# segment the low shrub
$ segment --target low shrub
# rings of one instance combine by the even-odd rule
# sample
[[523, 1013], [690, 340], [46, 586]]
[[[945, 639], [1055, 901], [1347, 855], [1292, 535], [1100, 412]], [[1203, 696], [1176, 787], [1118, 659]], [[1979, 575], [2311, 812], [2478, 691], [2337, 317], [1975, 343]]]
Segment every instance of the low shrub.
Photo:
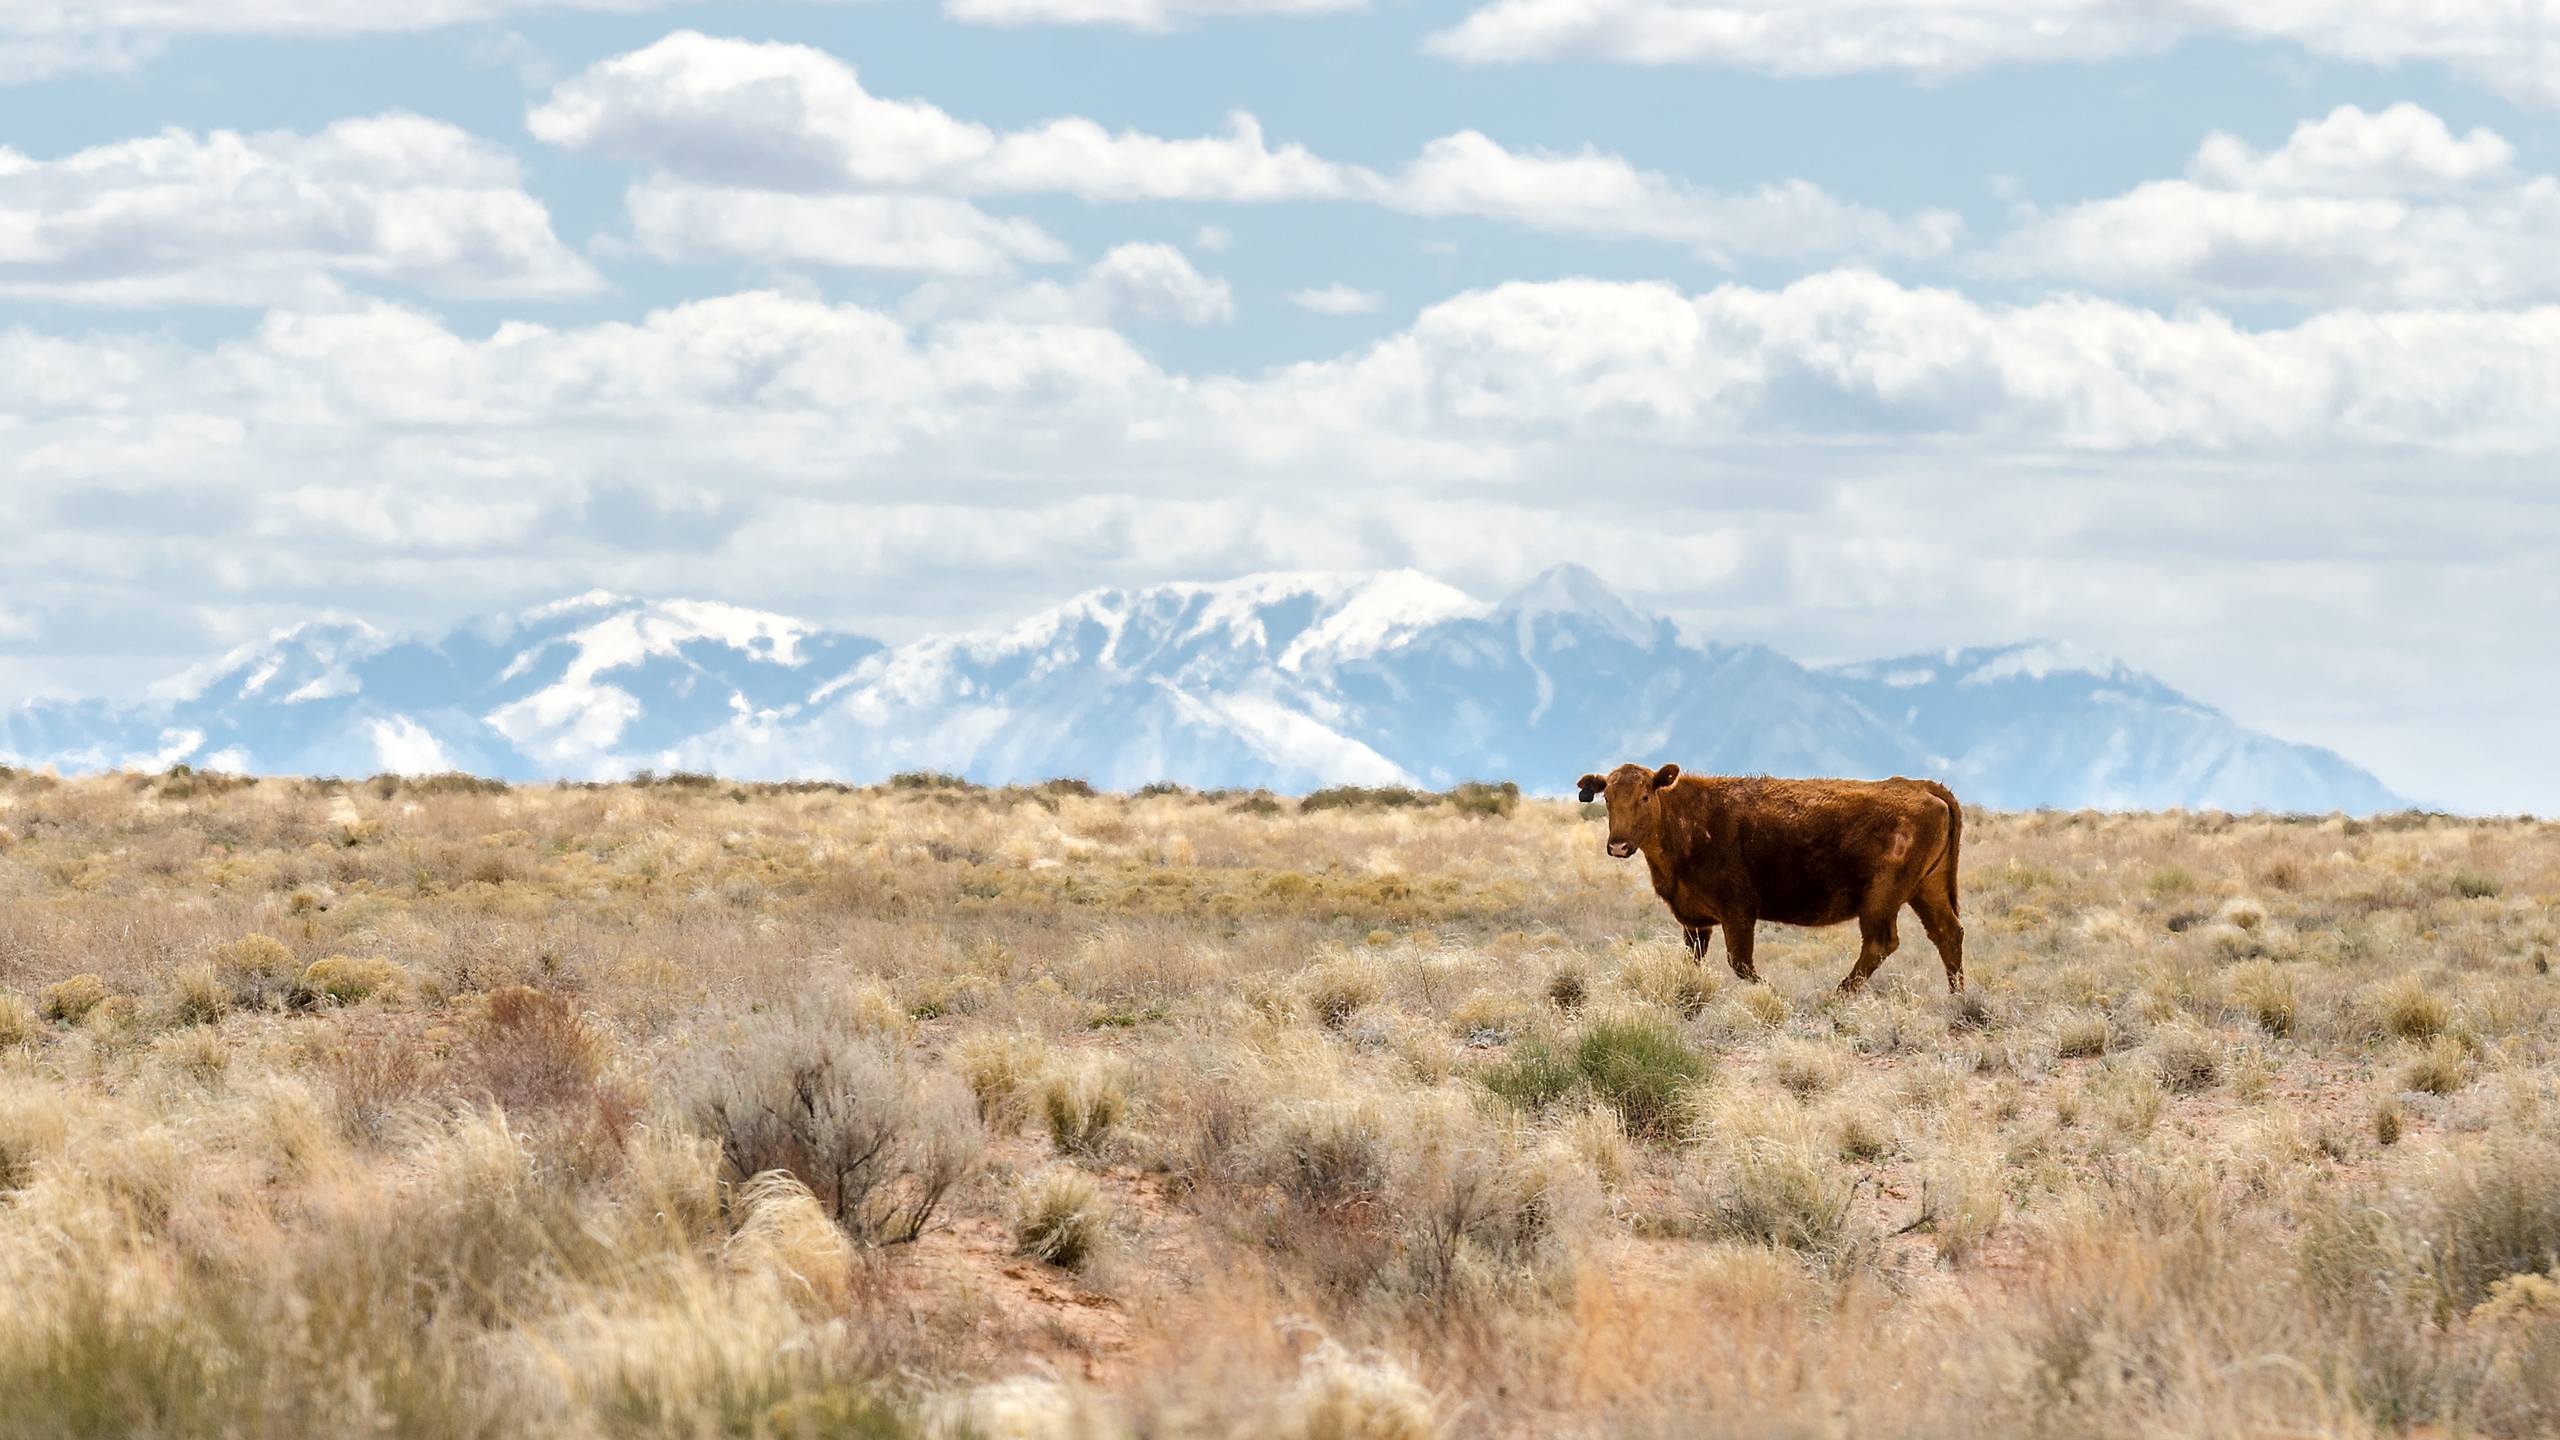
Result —
[[408, 989], [412, 980], [404, 967], [384, 958], [331, 955], [311, 963], [295, 982], [289, 997], [296, 1008], [307, 1008], [325, 1001], [341, 1005], [352, 1004], [377, 996], [395, 997]]
[[1855, 1174], [1839, 1162], [1822, 1137], [1795, 1116], [1732, 1116], [1712, 1139], [1703, 1166], [1685, 1177], [1683, 1188], [1693, 1214], [1714, 1232], [1820, 1256], [1836, 1252], [1851, 1238]]
[[254, 932], [214, 947], [208, 958], [214, 972], [229, 989], [233, 1004], [245, 1009], [264, 1009], [289, 997], [297, 965], [292, 951], [276, 938]]
[[190, 966], [175, 973], [157, 999], [156, 1008], [163, 1023], [176, 1027], [201, 1025], [216, 1022], [234, 1006], [234, 991], [211, 963]]
[[2403, 1089], [2437, 1095], [2449, 1095], [2462, 1088], [2469, 1080], [2469, 1058], [2462, 1046], [2440, 1038], [2409, 1060], [2400, 1071], [2399, 1081]]
[[1112, 1211], [1108, 1201], [1092, 1178], [1064, 1166], [1043, 1170], [1023, 1183], [1014, 1198], [1012, 1222], [1016, 1253], [1069, 1270], [1081, 1270], [1093, 1257], [1107, 1231]]
[[2297, 989], [2291, 973], [2274, 963], [2261, 959], [2234, 968], [2226, 981], [2230, 1002], [2267, 1034], [2279, 1037], [2291, 1036], [2297, 1022], [2298, 1006]]
[[1574, 1047], [1574, 1065], [1596, 1095], [1617, 1110], [1633, 1135], [1666, 1138], [1676, 1129], [1685, 1092], [1707, 1074], [1707, 1060], [1669, 1024], [1643, 1019], [1615, 1019], [1597, 1022], [1584, 1031]]
[[1316, 1019], [1328, 1029], [1339, 1029], [1360, 1009], [1374, 1003], [1384, 995], [1385, 978], [1378, 964], [1367, 957], [1347, 954], [1329, 959], [1310, 972], [1306, 981], [1307, 1002]]
[[2222, 1045], [2211, 1035], [2193, 1027], [2181, 1025], [2162, 1028], [2147, 1051], [2162, 1085], [2174, 1093], [2195, 1093], [2208, 1089], [2220, 1081], [2226, 1064]]
[[812, 1020], [786, 1016], [758, 1026], [740, 1040], [702, 1058], [692, 1079], [689, 1112], [696, 1126], [720, 1145], [724, 1178], [734, 1186], [769, 1171], [785, 1171], [799, 1180], [830, 1216], [858, 1242], [873, 1245], [911, 1242], [924, 1232], [954, 1188], [974, 1169], [984, 1142], [968, 1095], [948, 1077], [919, 1071], [901, 1057]]
[[1064, 1154], [1097, 1154], [1119, 1121], [1127, 1114], [1130, 1101], [1130, 1074], [1126, 1061], [1105, 1054], [1053, 1066], [1041, 1082], [1040, 1112], [1055, 1146]]
[[35, 1006], [13, 991], [0, 991], [0, 1050], [33, 1043], [43, 1032], [43, 1021]]
[[568, 1107], [591, 1099], [610, 1052], [604, 1036], [560, 995], [523, 986], [507, 986], [484, 997], [468, 1030], [469, 1038], [458, 1059], [457, 1079], [512, 1114]]
[[2381, 1029], [2396, 1037], [2413, 1040], [2429, 1040], [2442, 1033], [2451, 1021], [2451, 1008], [2448, 1002], [2415, 974], [2404, 974], [2380, 988], [2372, 997], [2374, 1015]]
[[111, 992], [103, 980], [93, 974], [79, 974], [54, 983], [41, 992], [39, 1007], [43, 1018], [62, 1024], [77, 1024], [110, 997]]
[[1558, 1053], [1544, 1041], [1533, 1037], [1516, 1042], [1503, 1060], [1485, 1070], [1481, 1082], [1496, 1095], [1527, 1111], [1541, 1110], [1573, 1092], [1582, 1080], [1581, 1073], [1571, 1057]]

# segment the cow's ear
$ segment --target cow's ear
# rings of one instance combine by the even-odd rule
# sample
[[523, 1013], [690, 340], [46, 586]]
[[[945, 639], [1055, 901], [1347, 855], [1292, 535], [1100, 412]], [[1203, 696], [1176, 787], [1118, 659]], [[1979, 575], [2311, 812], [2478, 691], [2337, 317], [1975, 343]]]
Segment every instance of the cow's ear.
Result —
[[1679, 765], [1674, 762], [1663, 766], [1654, 773], [1651, 781], [1656, 789], [1669, 787], [1679, 779], [1681, 772]]
[[1589, 803], [1606, 788], [1604, 779], [1596, 774], [1584, 774], [1578, 782], [1579, 797], [1582, 803]]

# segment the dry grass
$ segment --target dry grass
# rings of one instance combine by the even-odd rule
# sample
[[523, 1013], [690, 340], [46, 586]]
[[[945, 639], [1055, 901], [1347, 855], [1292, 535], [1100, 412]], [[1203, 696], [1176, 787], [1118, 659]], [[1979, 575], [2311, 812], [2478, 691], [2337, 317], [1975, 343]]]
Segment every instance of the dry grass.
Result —
[[412, 1436], [1209, 1436], [2554, 1434], [2560, 1406], [2560, 827], [2524, 822], [1976, 815], [1966, 829], [1970, 995], [1953, 1003], [1911, 936], [1864, 997], [1835, 998], [1855, 936], [1763, 929], [1756, 988], [1689, 957], [1634, 866], [1609, 862], [1578, 808], [1482, 791], [1454, 802], [1346, 791], [1309, 810], [1264, 796], [980, 790], [923, 776], [875, 791], [707, 782], [559, 788], [0, 776], [0, 1294], [0, 1437], [394, 1432]]

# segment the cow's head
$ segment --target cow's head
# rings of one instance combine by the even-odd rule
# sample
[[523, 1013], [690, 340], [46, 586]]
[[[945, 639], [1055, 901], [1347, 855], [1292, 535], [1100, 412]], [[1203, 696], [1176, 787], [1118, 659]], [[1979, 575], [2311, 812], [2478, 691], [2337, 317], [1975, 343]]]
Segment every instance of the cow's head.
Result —
[[1659, 832], [1660, 793], [1677, 781], [1681, 773], [1678, 764], [1667, 764], [1655, 770], [1631, 763], [1619, 766], [1605, 777], [1586, 773], [1579, 781], [1579, 795], [1585, 804], [1605, 794], [1608, 811], [1607, 853], [1614, 858], [1627, 858], [1654, 841]]

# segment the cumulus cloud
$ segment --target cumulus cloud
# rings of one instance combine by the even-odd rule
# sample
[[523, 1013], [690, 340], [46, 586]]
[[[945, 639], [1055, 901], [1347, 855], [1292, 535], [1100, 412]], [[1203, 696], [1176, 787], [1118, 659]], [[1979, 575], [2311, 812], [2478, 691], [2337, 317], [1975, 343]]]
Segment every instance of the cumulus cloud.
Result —
[[1102, 325], [1121, 320], [1154, 321], [1199, 326], [1233, 321], [1236, 310], [1230, 285], [1223, 279], [1202, 274], [1176, 247], [1155, 243], [1131, 243], [1113, 248], [1072, 281], [1043, 280], [1008, 288], [971, 292], [950, 286], [928, 286], [911, 297], [904, 308], [908, 315], [925, 318], [967, 314], [1002, 320]]
[[1322, 287], [1291, 291], [1287, 297], [1291, 304], [1314, 313], [1337, 316], [1347, 316], [1373, 313], [1383, 306], [1383, 297], [1374, 292], [1364, 291], [1338, 282]]
[[545, 205], [527, 192], [513, 156], [446, 123], [397, 113], [340, 121], [315, 134], [166, 131], [42, 161], [0, 147], [0, 293], [86, 303], [260, 305], [334, 297], [342, 282], [401, 284], [448, 297], [534, 297], [582, 294], [600, 288], [599, 276], [555, 237]]
[[[1126, 490], [1148, 475], [1230, 474], [1354, 489], [1407, 473], [1450, 484], [1581, 474], [1594, 450], [1614, 446], [1688, 456], [1731, 445], [1956, 446], [1964, 455], [2259, 454], [2290, 464], [2379, 446], [2494, 458], [2560, 454], [2560, 306], [2508, 312], [2338, 312], [2272, 330], [2082, 298], [2003, 306], [1841, 270], [1773, 289], [1731, 285], [1692, 295], [1664, 285], [1586, 281], [1509, 284], [1450, 298], [1375, 345], [1262, 373], [1171, 373], [1064, 301], [1047, 313], [918, 324], [863, 306], [758, 291], [672, 306], [637, 321], [554, 327], [515, 322], [477, 339], [418, 312], [383, 306], [271, 315], [251, 336], [198, 349], [140, 337], [0, 332], [0, 370], [35, 380], [0, 395], [10, 485], [26, 506], [94, 502], [94, 477], [233, 499], [256, 524], [365, 544], [485, 549], [530, 541], [553, 514], [630, 475], [822, 490], [861, 476], [871, 495], [938, 495], [955, 475]], [[1215, 319], [1225, 291], [1157, 246], [1116, 250], [1077, 282], [1093, 309]]]
[[[0, 330], [0, 448], [0, 486], [47, 563], [11, 580], [11, 613], [45, 617], [48, 647], [64, 614], [130, 614], [162, 629], [212, 610], [264, 626], [337, 605], [401, 627], [594, 585], [719, 596], [891, 634], [1008, 616], [1104, 577], [1130, 583], [1276, 567], [1411, 564], [1490, 590], [1566, 554], [1607, 557], [1627, 589], [1682, 595], [1692, 619], [1821, 655], [1855, 636], [1979, 641], [2000, 616], [2107, 647], [2183, 634], [2279, 677], [2233, 672], [2203, 692], [2278, 707], [2312, 686], [2283, 657], [2311, 653], [2414, 694], [2479, 696], [2462, 675], [2517, 675], [2500, 703], [2548, 707], [2560, 690], [2493, 658], [2525, 652], [2559, 616], [2546, 558], [2560, 537], [2544, 479], [2560, 447], [2560, 310], [2340, 312], [2270, 329], [2083, 298], [2003, 306], [1842, 270], [1774, 289], [1574, 281], [1507, 285], [1450, 297], [1373, 344], [1267, 371], [1183, 373], [1153, 362], [1118, 332], [1064, 312], [916, 322], [861, 305], [757, 291], [663, 308], [634, 321], [464, 329], [397, 306], [278, 313], [230, 340]], [[1135, 248], [1061, 283], [1216, 307], [1164, 254]], [[663, 514], [718, 516], [705, 526], [604, 527], [638, 475]], [[33, 682], [29, 641], [0, 657], [0, 681]], [[2374, 745], [2364, 755], [2423, 785], [2429, 773]], [[123, 636], [116, 654], [148, 659], [154, 637]]]
[[1681, 244], [1721, 261], [1740, 254], [1783, 255], [1805, 251], [1930, 256], [1949, 250], [1962, 227], [1959, 217], [1937, 210], [1904, 219], [1842, 202], [1806, 181], [1791, 181], [1738, 195], [1703, 190], [1589, 148], [1571, 154], [1509, 151], [1480, 133], [1468, 131], [1431, 141], [1401, 175], [1387, 197], [1394, 207], [1420, 215], [1485, 217], [1545, 230], [1647, 238]]
[[853, 67], [812, 46], [717, 39], [680, 31], [640, 50], [609, 58], [559, 86], [527, 116], [533, 135], [564, 148], [626, 159], [699, 181], [799, 191], [863, 188], [932, 189], [964, 194], [1064, 193], [1097, 200], [1165, 199], [1266, 200], [1341, 196], [1357, 176], [1294, 145], [1269, 148], [1251, 116], [1233, 115], [1226, 135], [1182, 140], [1107, 129], [1072, 117], [1009, 133], [954, 117], [924, 101], [883, 99], [866, 91]]
[[2449, 190], [2508, 178], [2514, 157], [2513, 145], [2484, 127], [2457, 137], [2438, 115], [2406, 101], [2376, 113], [2343, 104], [2321, 119], [2301, 122], [2280, 149], [2262, 154], [2237, 137], [2217, 132], [2203, 144], [2191, 167], [2197, 179], [2228, 189], [2339, 194], [2405, 194]]
[[2200, 147], [2185, 178], [2147, 183], [2124, 194], [2035, 215], [2002, 240], [1989, 261], [1993, 268], [2117, 289], [2385, 306], [2499, 304], [2560, 299], [2560, 179], [2515, 175], [2513, 146], [2485, 128], [2458, 137], [2433, 113], [2406, 103], [2375, 113], [2347, 105], [2297, 127], [2283, 147], [2263, 153], [2233, 135], [2215, 134]]
[[1951, 247], [1960, 223], [1945, 211], [1902, 217], [1847, 204], [1800, 180], [1737, 196], [1702, 189], [1600, 152], [1514, 151], [1473, 130], [1435, 140], [1396, 175], [1328, 160], [1295, 143], [1272, 143], [1251, 115], [1234, 113], [1221, 134], [1181, 139], [1108, 129], [1084, 117], [1065, 117], [1007, 133], [953, 116], [927, 102], [873, 96], [850, 65], [814, 47], [725, 40], [682, 31], [637, 51], [609, 58], [559, 86], [528, 115], [535, 136], [568, 149], [618, 158], [691, 185], [803, 194], [914, 191], [969, 197], [1059, 193], [1097, 202], [1180, 201], [1244, 204], [1313, 200], [1362, 203], [1428, 216], [1475, 217], [1556, 232], [1649, 239], [1679, 244], [1720, 261], [1747, 254], [1935, 255]]
[[950, 276], [989, 275], [1011, 270], [1017, 262], [1050, 263], [1068, 258], [1065, 246], [1031, 221], [993, 215], [957, 198], [910, 194], [807, 194], [703, 185], [660, 174], [635, 183], [626, 194], [626, 208], [638, 243], [663, 260], [690, 261], [731, 257], [767, 263], [878, 269]]
[[2494, 453], [2542, 453], [2560, 442], [2560, 420], [2536, 412], [2560, 397], [2560, 307], [2501, 313], [2330, 313], [2281, 329], [2249, 330], [2208, 312], [2172, 316], [2081, 297], [2002, 307], [1853, 270], [1817, 275], [1777, 290], [1731, 285], [1691, 297], [1666, 286], [1589, 281], [1510, 284], [1457, 297], [1425, 310], [1411, 329], [1353, 357], [1293, 368], [1250, 388], [1236, 419], [1272, 420], [1340, 433], [1410, 430], [1420, 415], [1441, 435], [1533, 440], [1550, 433], [1690, 444], [1782, 437], [1838, 442], [1947, 439], [1992, 450], [2238, 452], [2392, 445]]
[[420, 32], [460, 25], [502, 21], [512, 16], [547, 10], [628, 12], [658, 8], [669, 0], [404, 0], [398, 4], [373, 0], [0, 0], [0, 84], [23, 83], [81, 71], [129, 72], [156, 55], [170, 38], [185, 36], [340, 36]]
[[[21, 83], [77, 71], [129, 71], [150, 58], [172, 37], [204, 35], [342, 36], [420, 32], [461, 25], [498, 23], [542, 11], [648, 11], [669, 8], [676, 0], [424, 0], [396, 5], [369, 0], [29, 0], [0, 0], [0, 84]], [[1366, 8], [1367, 0], [942, 0], [943, 13], [963, 22], [997, 26], [1045, 24], [1107, 26], [1152, 33], [1233, 17], [1313, 15]], [[807, 3], [859, 3], [855, 0], [803, 0]]]
[[944, 11], [955, 19], [990, 25], [1062, 24], [1112, 26], [1143, 31], [1164, 31], [1188, 22], [1231, 17], [1317, 14], [1366, 8], [1367, 0], [944, 0]]
[[2445, 63], [2487, 80], [2518, 99], [2560, 105], [2560, 11], [2504, 0], [2191, 0], [2165, 5], [2142, 0], [1879, 0], [1492, 0], [1428, 42], [1434, 53], [1469, 62], [1518, 62], [1581, 56], [1644, 64], [1701, 63], [1798, 75], [1827, 75], [1886, 70], [1941, 76], [2005, 64], [2090, 60], [2161, 50], [2194, 35], [2285, 41], [2317, 55], [2380, 64], [2415, 59]]

